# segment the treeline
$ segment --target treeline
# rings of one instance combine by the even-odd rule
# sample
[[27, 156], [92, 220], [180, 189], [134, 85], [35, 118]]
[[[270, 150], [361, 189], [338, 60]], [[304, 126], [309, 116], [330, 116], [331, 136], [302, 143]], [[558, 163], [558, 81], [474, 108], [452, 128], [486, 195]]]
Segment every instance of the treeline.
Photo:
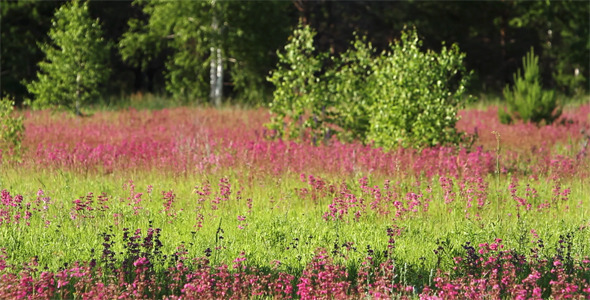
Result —
[[[242, 101], [256, 102], [267, 101], [273, 87], [266, 79], [277, 62], [276, 51], [284, 47], [299, 21], [311, 26], [318, 33], [314, 42], [318, 52], [336, 55], [347, 50], [356, 33], [366, 36], [376, 49], [386, 49], [391, 42], [399, 39], [403, 27], [415, 27], [423, 43], [422, 48], [440, 51], [442, 42], [448, 45], [456, 43], [465, 55], [466, 68], [475, 72], [470, 88], [472, 92], [498, 93], [513, 80], [513, 74], [521, 65], [523, 56], [533, 47], [538, 54], [543, 86], [568, 95], [588, 91], [590, 74], [590, 3], [583, 1], [500, 1], [455, 2], [429, 1], [348, 1], [344, 2], [324, 1], [137, 1], [88, 1], [90, 17], [99, 20], [104, 40], [109, 45], [107, 65], [110, 70], [109, 83], [100, 85], [102, 97], [116, 97], [137, 92], [167, 93], [177, 98], [220, 101], [216, 93]], [[43, 46], [52, 42], [48, 35], [57, 10], [65, 1], [1, 1], [1, 94], [15, 99], [17, 103], [32, 97], [26, 85], [36, 79], [40, 62], [46, 59]]]

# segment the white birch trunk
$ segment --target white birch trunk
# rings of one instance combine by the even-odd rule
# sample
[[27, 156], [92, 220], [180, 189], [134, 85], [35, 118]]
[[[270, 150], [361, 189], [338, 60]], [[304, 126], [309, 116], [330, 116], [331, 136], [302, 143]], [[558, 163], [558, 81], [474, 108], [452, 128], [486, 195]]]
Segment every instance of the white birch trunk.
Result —
[[217, 80], [217, 75], [216, 68], [217, 70], [216, 63], [217, 61], [215, 55], [216, 57], [216, 51], [215, 47], [211, 47], [210, 49], [211, 53], [210, 62], [210, 99], [211, 103], [215, 103], [215, 87]]
[[222, 53], [220, 48], [216, 48], [217, 52], [216, 61], [217, 66], [216, 70], [217, 72], [216, 76], [215, 93], [215, 106], [219, 107], [222, 103], [222, 99], [223, 77], [223, 58]]
[[219, 39], [220, 33], [220, 29], [215, 11], [215, 0], [213, 0], [212, 3], [213, 13], [212, 24], [211, 26], [215, 36], [218, 37], [214, 41], [214, 46], [210, 48], [211, 53], [210, 62], [210, 100], [216, 107], [220, 107], [222, 103], [223, 71], [223, 58], [221, 49], [219, 46], [220, 42]]
[[80, 92], [81, 94], [80, 87], [81, 75], [82, 74], [78, 73], [76, 79], [76, 90], [75, 109], [75, 113], [78, 117], [79, 116], [81, 115], [80, 106], [81, 106], [80, 101]]

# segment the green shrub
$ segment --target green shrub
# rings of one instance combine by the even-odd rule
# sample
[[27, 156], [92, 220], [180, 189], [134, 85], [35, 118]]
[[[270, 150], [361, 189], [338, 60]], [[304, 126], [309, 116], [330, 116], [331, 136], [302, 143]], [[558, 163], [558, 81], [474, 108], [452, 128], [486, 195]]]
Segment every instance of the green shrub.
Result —
[[27, 89], [36, 97], [31, 105], [36, 108], [54, 107], [67, 109], [79, 115], [81, 106], [98, 97], [99, 93], [98, 88], [105, 83], [111, 71], [107, 68], [108, 50], [108, 45], [102, 37], [102, 32], [98, 20], [91, 20], [86, 1], [82, 4], [76, 0], [63, 5], [56, 11], [49, 34], [53, 44], [39, 45], [46, 56], [45, 60], [39, 63], [40, 71], [37, 75], [38, 79], [27, 85]]
[[3, 97], [0, 101], [0, 145], [1, 157], [6, 158], [10, 157], [18, 159], [20, 156], [21, 145], [24, 129], [23, 121], [22, 117], [16, 117], [13, 113], [14, 101]]
[[268, 79], [276, 88], [270, 108], [275, 115], [268, 127], [277, 131], [279, 137], [300, 138], [305, 134], [310, 134], [313, 140], [326, 139], [335, 134], [344, 140], [356, 139], [389, 149], [396, 146], [417, 147], [445, 144], [458, 144], [464, 137], [455, 130], [458, 109], [465, 103], [465, 87], [470, 77], [462, 63], [464, 56], [455, 44], [451, 48], [443, 47], [440, 53], [420, 51], [421, 42], [415, 30], [403, 32], [401, 40], [391, 45], [389, 50], [377, 55], [371, 44], [363, 37], [358, 37], [353, 41], [349, 50], [336, 57], [330, 57], [324, 53], [318, 53], [313, 45], [314, 31], [307, 26], [300, 25], [286, 46], [284, 53], [279, 53], [279, 64]]
[[330, 122], [342, 129], [339, 133], [339, 137], [343, 140], [349, 141], [354, 139], [358, 140], [365, 141], [371, 127], [371, 109], [375, 104], [374, 90], [378, 87], [373, 77], [375, 70], [375, 51], [370, 43], [366, 43], [366, 38], [361, 38], [357, 36], [352, 43], [352, 48], [343, 53], [339, 58], [332, 58], [334, 68], [329, 69], [326, 73], [324, 82], [326, 86], [324, 96], [330, 99], [331, 109], [327, 111], [332, 113]]
[[538, 57], [534, 55], [534, 50], [529, 51], [523, 59], [523, 75], [520, 68], [514, 76], [514, 85], [511, 90], [509, 86], [506, 86], [503, 92], [507, 106], [505, 110], [499, 109], [499, 115], [500, 121], [505, 124], [512, 123], [514, 119], [519, 119], [525, 122], [532, 122], [538, 124], [544, 123], [549, 124], [556, 120], [561, 114], [561, 107], [558, 105], [554, 91], [546, 91], [542, 90], [538, 61]]
[[[285, 47], [285, 53], [278, 53], [279, 62], [276, 69], [271, 74], [268, 80], [274, 84], [276, 88], [273, 94], [273, 100], [270, 106], [271, 112], [275, 114], [268, 127], [277, 131], [278, 136], [282, 138], [297, 138], [302, 136], [305, 128], [319, 128], [322, 121], [317, 118], [322, 115], [322, 107], [326, 100], [322, 98], [321, 84], [320, 79], [317, 75], [323, 66], [322, 58], [314, 53], [313, 39], [316, 33], [307, 26], [300, 26], [295, 29], [289, 42]], [[306, 113], [315, 115], [315, 122], [313, 117], [304, 120]]]
[[422, 44], [415, 30], [402, 33], [401, 40], [391, 45], [389, 50], [376, 59], [375, 71], [372, 77], [378, 88], [374, 89], [375, 101], [370, 111], [371, 117], [371, 127], [366, 140], [373, 141], [377, 145], [389, 148], [400, 145], [404, 147], [429, 146], [448, 144], [460, 144], [464, 135], [456, 131], [455, 125], [459, 118], [457, 113], [471, 97], [465, 97], [466, 87], [472, 75], [467, 72], [463, 64], [464, 54], [460, 53], [458, 46], [454, 45], [449, 48], [443, 45], [440, 53], [429, 51], [424, 52], [420, 50]]

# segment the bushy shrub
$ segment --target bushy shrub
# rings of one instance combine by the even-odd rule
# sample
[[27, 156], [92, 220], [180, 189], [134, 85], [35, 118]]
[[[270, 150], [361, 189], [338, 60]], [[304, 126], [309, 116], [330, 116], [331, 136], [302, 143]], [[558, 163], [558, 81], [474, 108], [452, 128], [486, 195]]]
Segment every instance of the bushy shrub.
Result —
[[463, 136], [454, 129], [458, 119], [457, 111], [465, 102], [465, 87], [470, 77], [462, 63], [464, 56], [455, 44], [451, 48], [443, 47], [440, 53], [420, 51], [421, 42], [415, 30], [404, 31], [400, 41], [391, 44], [389, 50], [377, 55], [371, 44], [363, 37], [357, 37], [352, 43], [351, 48], [337, 57], [331, 57], [324, 53], [318, 53], [313, 45], [314, 31], [307, 26], [299, 25], [283, 53], [279, 53], [279, 64], [268, 79], [277, 87], [270, 108], [275, 115], [268, 127], [277, 131], [278, 137], [299, 138], [308, 133], [315, 142], [319, 139], [328, 139], [334, 133], [344, 140], [356, 139], [389, 149], [396, 146], [417, 147], [460, 143]]
[[405, 147], [430, 146], [445, 144], [459, 144], [462, 140], [462, 135], [456, 131], [455, 126], [459, 118], [457, 114], [458, 110], [464, 106], [466, 98], [465, 94], [470, 75], [466, 70], [463, 64], [464, 54], [460, 53], [458, 46], [454, 45], [449, 48], [443, 45], [440, 53], [429, 51], [424, 52], [420, 50], [422, 44], [415, 30], [402, 32], [401, 40], [391, 45], [389, 51], [376, 58], [373, 79], [376, 84], [374, 91], [374, 104], [371, 108], [371, 127], [367, 137], [367, 141], [373, 141], [378, 145], [388, 148], [400, 145]]
[[499, 115], [500, 121], [505, 124], [512, 123], [514, 119], [519, 119], [525, 122], [541, 123], [550, 124], [558, 118], [561, 114], [561, 107], [558, 105], [554, 91], [546, 91], [542, 90], [538, 61], [538, 57], [534, 53], [532, 48], [523, 59], [523, 75], [520, 69], [514, 75], [514, 85], [511, 90], [509, 86], [506, 86], [503, 92], [507, 106], [505, 110], [499, 109]]
[[27, 89], [36, 97], [32, 103], [33, 107], [37, 108], [54, 107], [67, 109], [79, 115], [81, 106], [98, 97], [100, 86], [106, 82], [110, 72], [107, 66], [108, 52], [109, 46], [104, 40], [99, 22], [91, 19], [87, 3], [75, 0], [61, 6], [56, 12], [53, 21], [53, 25], [49, 32], [52, 43], [40, 45], [46, 57], [39, 65], [40, 71], [37, 75], [38, 79], [28, 84]]
[[[268, 79], [276, 87], [270, 109], [275, 115], [272, 119], [269, 128], [277, 131], [279, 137], [296, 138], [301, 136], [305, 128], [319, 128], [322, 121], [318, 119], [322, 114], [322, 105], [326, 101], [322, 98], [321, 83], [318, 76], [323, 64], [321, 56], [317, 55], [313, 43], [313, 39], [316, 33], [307, 26], [300, 26], [295, 29], [289, 43], [285, 46], [284, 53], [278, 53], [279, 63]], [[312, 118], [303, 119], [306, 113], [313, 114]]]
[[0, 157], [6, 158], [10, 157], [14, 158], [18, 158], [20, 154], [22, 140], [24, 129], [23, 121], [22, 117], [17, 117], [13, 115], [14, 101], [3, 97], [0, 101]]
[[341, 54], [340, 58], [332, 58], [334, 68], [330, 69], [326, 72], [325, 79], [324, 97], [330, 99], [331, 110], [327, 110], [333, 114], [331, 122], [342, 129], [339, 133], [340, 138], [347, 141], [355, 139], [365, 141], [368, 133], [371, 127], [371, 110], [375, 103], [374, 91], [378, 88], [377, 83], [374, 79], [375, 66], [375, 51], [370, 43], [366, 43], [366, 38], [357, 36], [351, 44], [352, 48]]

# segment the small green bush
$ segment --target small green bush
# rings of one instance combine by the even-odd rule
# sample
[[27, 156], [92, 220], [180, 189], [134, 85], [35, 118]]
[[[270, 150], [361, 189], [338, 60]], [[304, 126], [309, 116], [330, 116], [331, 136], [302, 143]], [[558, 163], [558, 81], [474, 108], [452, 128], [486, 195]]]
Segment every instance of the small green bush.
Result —
[[109, 47], [102, 36], [102, 31], [98, 20], [92, 20], [89, 13], [87, 3], [74, 0], [63, 5], [57, 10], [53, 19], [53, 25], [49, 32], [52, 44], [39, 45], [45, 54], [45, 60], [39, 63], [40, 71], [37, 75], [37, 80], [27, 84], [27, 90], [36, 97], [31, 105], [36, 108], [54, 107], [66, 109], [81, 115], [81, 107], [100, 95], [99, 88], [105, 84], [110, 72], [107, 66]]
[[14, 108], [14, 101], [3, 97], [0, 101], [0, 145], [1, 157], [7, 159], [5, 158], [11, 157], [17, 159], [20, 157], [21, 144], [23, 136], [24, 128], [22, 116], [16, 117], [13, 112]]
[[538, 61], [538, 57], [534, 55], [534, 50], [529, 51], [523, 59], [523, 75], [520, 69], [514, 75], [514, 85], [511, 90], [507, 85], [503, 91], [503, 94], [508, 108], [499, 110], [499, 117], [501, 122], [505, 124], [512, 123], [516, 118], [525, 122], [541, 123], [550, 124], [558, 118], [561, 114], [562, 109], [557, 102], [554, 91], [546, 91], [542, 90]]
[[470, 77], [462, 63], [464, 56], [455, 44], [451, 48], [443, 47], [440, 53], [420, 51], [421, 42], [415, 30], [403, 32], [401, 41], [391, 44], [389, 50], [377, 55], [371, 44], [363, 37], [356, 37], [349, 50], [336, 57], [331, 57], [324, 53], [318, 53], [313, 45], [314, 31], [307, 26], [300, 25], [286, 46], [284, 53], [279, 53], [279, 64], [268, 79], [276, 88], [270, 108], [275, 115], [268, 127], [277, 131], [279, 137], [300, 138], [305, 134], [310, 134], [313, 140], [328, 139], [333, 133], [343, 140], [359, 140], [389, 149], [396, 146], [418, 147], [460, 143], [464, 137], [454, 129], [458, 119], [457, 112], [465, 103], [465, 88]]
[[[299, 26], [295, 30], [289, 42], [285, 47], [285, 53], [278, 53], [279, 63], [268, 79], [276, 86], [273, 96], [273, 100], [269, 107], [274, 116], [268, 126], [271, 130], [276, 130], [279, 137], [284, 138], [297, 138], [302, 136], [305, 128], [312, 128], [316, 129], [321, 127], [318, 117], [322, 115], [323, 103], [327, 104], [326, 99], [322, 99], [323, 92], [318, 74], [323, 66], [322, 58], [315, 54], [315, 48], [313, 44], [313, 39], [316, 33], [307, 26]], [[316, 118], [308, 118], [304, 119], [305, 114], [311, 114]]]
[[376, 144], [388, 148], [400, 145], [404, 147], [429, 146], [448, 144], [460, 144], [464, 139], [464, 135], [456, 131], [455, 125], [459, 119], [457, 112], [471, 98], [465, 96], [467, 86], [472, 74], [467, 72], [463, 64], [465, 55], [460, 52], [458, 46], [454, 45], [449, 48], [443, 45], [440, 53], [429, 51], [424, 52], [420, 50], [422, 43], [415, 30], [402, 32], [401, 40], [391, 45], [389, 50], [376, 59], [375, 71], [372, 77], [377, 86], [374, 90], [374, 104], [370, 110], [371, 118], [371, 127], [366, 139]]
[[370, 43], [366, 43], [366, 38], [357, 36], [351, 44], [352, 48], [343, 53], [339, 58], [332, 58], [332, 62], [335, 67], [328, 70], [324, 76], [325, 90], [324, 97], [331, 100], [329, 103], [332, 108], [327, 111], [332, 113], [330, 122], [343, 130], [339, 131], [339, 138], [346, 141], [355, 140], [365, 141], [371, 128], [371, 110], [375, 103], [374, 91], [378, 88], [374, 79], [375, 67], [375, 51]]

